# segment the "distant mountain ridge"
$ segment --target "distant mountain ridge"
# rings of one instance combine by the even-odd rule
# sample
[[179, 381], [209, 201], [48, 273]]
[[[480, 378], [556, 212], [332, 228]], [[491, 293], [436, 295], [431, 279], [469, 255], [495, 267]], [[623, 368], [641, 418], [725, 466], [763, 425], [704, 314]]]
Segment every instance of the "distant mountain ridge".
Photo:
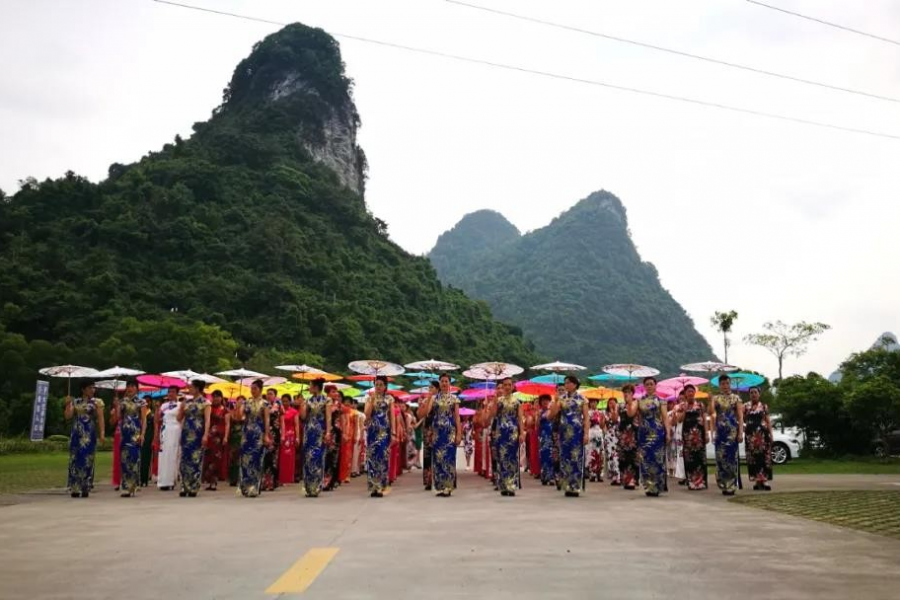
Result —
[[542, 228], [523, 235], [499, 213], [483, 210], [465, 216], [455, 227], [441, 235], [429, 256], [442, 282], [461, 288], [469, 295], [487, 301], [499, 319], [518, 326], [534, 341], [539, 352], [551, 358], [577, 362], [593, 368], [613, 362], [637, 362], [657, 367], [665, 373], [676, 373], [682, 363], [710, 358], [712, 350], [678, 302], [660, 284], [656, 267], [640, 258], [628, 231], [627, 211], [619, 198], [607, 191], [598, 191], [583, 199]]
[[[900, 352], [900, 344], [896, 335], [891, 332], [885, 332], [879, 336], [869, 348], [870, 351], [878, 348], [893, 352]], [[840, 368], [838, 368], [829, 376], [829, 380], [833, 383], [838, 383], [843, 379], [843, 374]]]

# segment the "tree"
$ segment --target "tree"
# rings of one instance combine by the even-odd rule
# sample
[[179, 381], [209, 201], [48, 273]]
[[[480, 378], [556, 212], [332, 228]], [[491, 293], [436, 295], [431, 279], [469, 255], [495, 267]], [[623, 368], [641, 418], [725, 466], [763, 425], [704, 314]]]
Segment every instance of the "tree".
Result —
[[728, 363], [728, 349], [731, 344], [728, 335], [731, 332], [734, 322], [738, 317], [738, 313], [733, 310], [726, 312], [722, 312], [716, 311], [710, 320], [712, 325], [723, 334], [724, 356], [725, 363]]
[[815, 440], [819, 446], [836, 455], [851, 453], [862, 453], [867, 451], [871, 436], [867, 430], [860, 431], [855, 420], [848, 412], [843, 393], [844, 389], [833, 384], [819, 374], [811, 373], [805, 377], [797, 375], [783, 379], [778, 386], [778, 394], [774, 397], [771, 407], [772, 412], [780, 413], [785, 423], [799, 427], [804, 431], [807, 441]]
[[880, 375], [863, 382], [853, 388], [846, 396], [846, 403], [849, 414], [858, 422], [866, 422], [872, 426], [873, 432], [884, 446], [888, 448], [888, 435], [893, 431], [900, 428], [900, 388], [885, 376]]
[[746, 343], [763, 347], [778, 358], [778, 380], [782, 380], [784, 359], [789, 356], [798, 357], [806, 353], [809, 344], [817, 339], [819, 335], [832, 327], [822, 322], [810, 323], [803, 321], [790, 325], [779, 320], [775, 322], [767, 322], [762, 326], [767, 332], [747, 335], [744, 339]]

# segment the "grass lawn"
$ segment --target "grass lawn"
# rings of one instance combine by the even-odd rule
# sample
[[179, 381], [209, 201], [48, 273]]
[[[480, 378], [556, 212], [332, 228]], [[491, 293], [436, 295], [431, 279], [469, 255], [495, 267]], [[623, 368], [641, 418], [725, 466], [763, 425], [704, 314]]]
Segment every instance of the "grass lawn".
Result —
[[[68, 453], [58, 452], [9, 455], [0, 456], [0, 494], [6, 494], [45, 489], [58, 488], [63, 488], [67, 485]], [[101, 452], [96, 455], [95, 469], [95, 481], [109, 481], [111, 474], [112, 452]]]
[[[874, 459], [848, 459], [844, 460], [826, 459], [808, 459], [802, 458], [793, 460], [783, 465], [774, 465], [774, 472], [776, 479], [779, 474], [900, 474], [900, 458], [895, 457], [886, 460]], [[709, 473], [715, 473], [715, 464], [709, 466]], [[742, 472], [746, 475], [747, 471], [746, 465], [742, 465]]]
[[876, 491], [834, 491], [779, 493], [768, 495], [738, 496], [730, 501], [756, 508], [772, 511], [895, 538], [900, 540], [900, 490], [878, 490]]

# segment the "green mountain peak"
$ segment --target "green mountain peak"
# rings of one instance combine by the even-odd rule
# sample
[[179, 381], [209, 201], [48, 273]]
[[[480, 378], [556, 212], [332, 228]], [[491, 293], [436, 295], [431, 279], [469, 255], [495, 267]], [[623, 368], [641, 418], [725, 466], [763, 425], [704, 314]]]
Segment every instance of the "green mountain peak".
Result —
[[677, 372], [678, 365], [712, 355], [711, 347], [697, 331], [685, 311], [660, 284], [655, 266], [642, 261], [630, 237], [625, 207], [615, 195], [601, 190], [586, 197], [542, 228], [488, 247], [470, 235], [473, 229], [460, 224], [441, 236], [430, 255], [441, 280], [487, 302], [499, 318], [521, 327], [542, 354], [594, 367], [617, 362], [638, 362], [659, 368], [665, 372]]
[[463, 364], [488, 360], [509, 360], [527, 365], [538, 359], [519, 329], [493, 320], [488, 306], [440, 283], [428, 259], [410, 255], [390, 240], [385, 223], [371, 214], [364, 201], [365, 156], [355, 141], [359, 120], [336, 40], [323, 31], [294, 23], [260, 41], [236, 69], [221, 104], [207, 121], [195, 124], [192, 137], [175, 141], [131, 164], [113, 164], [107, 179], [97, 184], [73, 173], [41, 182], [29, 178], [17, 193], [0, 200], [0, 355], [17, 359], [1, 363], [0, 401], [33, 389], [37, 368], [68, 362], [100, 367], [118, 364], [154, 371], [184, 368], [210, 372], [240, 363], [269, 374], [274, 364], [307, 362], [342, 370], [351, 359], [378, 357], [401, 362], [437, 357]]

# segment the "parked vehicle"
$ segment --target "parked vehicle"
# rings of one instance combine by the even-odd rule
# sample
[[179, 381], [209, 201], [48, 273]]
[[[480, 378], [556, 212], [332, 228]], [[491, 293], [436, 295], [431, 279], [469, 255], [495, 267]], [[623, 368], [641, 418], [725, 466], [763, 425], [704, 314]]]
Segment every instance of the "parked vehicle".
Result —
[[[780, 465], [800, 456], [803, 443], [803, 434], [797, 427], [784, 427], [779, 415], [770, 415], [773, 431], [772, 460], [774, 464]], [[711, 441], [706, 448], [707, 461], [715, 462], [715, 446]], [[745, 444], [739, 444], [739, 456], [743, 462], [745, 459]]]
[[874, 441], [873, 446], [874, 455], [880, 458], [891, 456], [900, 455], [900, 428], [889, 433], [886, 441], [879, 439]]

